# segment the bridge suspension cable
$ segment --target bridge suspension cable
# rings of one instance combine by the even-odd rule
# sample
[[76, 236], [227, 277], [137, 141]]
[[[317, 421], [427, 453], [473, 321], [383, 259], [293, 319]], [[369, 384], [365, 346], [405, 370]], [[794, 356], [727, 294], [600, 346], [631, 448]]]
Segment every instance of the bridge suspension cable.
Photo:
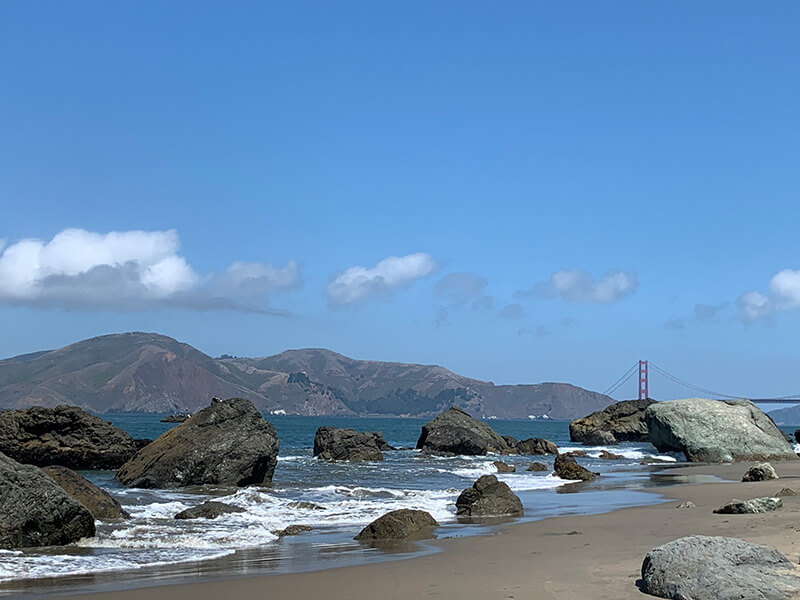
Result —
[[619, 379], [606, 389], [603, 393], [605, 395], [610, 396], [614, 393], [632, 377], [638, 371], [639, 363], [637, 362], [628, 369]]

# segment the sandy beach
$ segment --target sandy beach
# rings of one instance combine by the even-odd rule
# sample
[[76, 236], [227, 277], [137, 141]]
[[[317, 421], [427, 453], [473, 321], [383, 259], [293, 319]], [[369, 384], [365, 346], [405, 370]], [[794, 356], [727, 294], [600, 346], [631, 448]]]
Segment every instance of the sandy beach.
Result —
[[[785, 486], [800, 491], [800, 461], [774, 463], [781, 480], [745, 483], [739, 481], [749, 463], [721, 465], [692, 465], [669, 471], [673, 473], [714, 475], [726, 481], [659, 488], [655, 492], [670, 500], [660, 505], [622, 509], [608, 514], [552, 518], [525, 524], [499, 526], [492, 535], [434, 541], [442, 552], [416, 558], [305, 573], [221, 580], [73, 596], [105, 600], [132, 600], [146, 596], [151, 600], [210, 600], [266, 597], [305, 600], [312, 598], [354, 600], [427, 598], [442, 599], [472, 598], [493, 599], [525, 598], [566, 600], [643, 598], [636, 584], [644, 555], [649, 549], [687, 534], [731, 536], [777, 548], [797, 563], [800, 550], [800, 497], [783, 498], [784, 506], [776, 512], [753, 515], [713, 515], [712, 510], [731, 499], [771, 496]], [[696, 509], [680, 509], [675, 507], [683, 501], [694, 501]]]

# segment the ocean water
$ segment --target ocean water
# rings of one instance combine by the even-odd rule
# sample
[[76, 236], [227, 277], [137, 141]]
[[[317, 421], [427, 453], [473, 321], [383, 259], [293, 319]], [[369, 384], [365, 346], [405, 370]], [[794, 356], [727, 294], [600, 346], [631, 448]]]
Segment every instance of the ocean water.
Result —
[[[97, 536], [66, 547], [39, 550], [0, 552], [0, 594], [8, 593], [138, 585], [151, 580], [179, 580], [206, 575], [227, 575], [298, 571], [397, 557], [351, 541], [363, 526], [388, 511], [404, 507], [427, 510], [443, 525], [439, 537], [471, 535], [487, 532], [487, 524], [459, 523], [455, 516], [455, 498], [482, 474], [495, 473], [494, 459], [515, 465], [518, 472], [497, 475], [521, 496], [527, 513], [520, 521], [566, 514], [588, 514], [625, 506], [658, 502], [658, 495], [641, 493], [641, 488], [671, 483], [667, 469], [640, 465], [645, 458], [658, 457], [667, 466], [679, 459], [672, 455], [659, 455], [650, 444], [624, 444], [613, 447], [582, 447], [569, 441], [567, 421], [490, 421], [499, 433], [519, 438], [543, 437], [554, 441], [562, 451], [581, 449], [590, 452], [580, 463], [604, 475], [590, 486], [571, 485], [547, 472], [526, 472], [531, 461], [545, 462], [552, 469], [553, 456], [505, 456], [429, 458], [412, 449], [384, 453], [383, 463], [328, 463], [312, 458], [314, 433], [319, 426], [328, 425], [381, 432], [392, 446], [414, 448], [424, 419], [267, 416], [277, 429], [281, 447], [272, 486], [239, 489], [204, 487], [175, 491], [127, 489], [117, 483], [111, 470], [82, 473], [116, 497], [133, 518], [119, 523], [98, 522]], [[160, 415], [120, 415], [104, 417], [136, 437], [156, 438], [174, 425], [160, 423]], [[174, 520], [174, 514], [211, 498], [241, 507], [246, 511], [211, 520]], [[292, 524], [310, 525], [314, 532], [280, 540], [275, 532]], [[606, 461], [597, 457], [604, 448], [625, 458]], [[419, 546], [398, 552], [420, 552]]]

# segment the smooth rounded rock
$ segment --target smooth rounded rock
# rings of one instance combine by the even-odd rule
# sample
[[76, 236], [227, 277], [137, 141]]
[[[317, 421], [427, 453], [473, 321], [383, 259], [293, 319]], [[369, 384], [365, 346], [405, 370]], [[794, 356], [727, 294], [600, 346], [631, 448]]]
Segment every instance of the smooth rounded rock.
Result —
[[456, 407], [452, 407], [424, 425], [416, 447], [426, 452], [445, 455], [485, 455], [490, 452], [499, 453], [510, 448], [506, 440], [487, 424], [471, 417], [468, 413]]
[[483, 475], [471, 487], [463, 491], [456, 501], [457, 515], [465, 517], [516, 516], [521, 516], [523, 512], [523, 506], [521, 500], [509, 487], [506, 483], [499, 481], [495, 475]]
[[382, 461], [384, 457], [373, 433], [364, 433], [349, 429], [330, 427], [319, 427], [315, 435], [313, 455], [321, 460], [360, 462], [365, 461]]
[[440, 524], [426, 511], [410, 509], [399, 509], [385, 514], [366, 526], [354, 539], [365, 542], [385, 540], [400, 540], [421, 539], [434, 537], [433, 529]]

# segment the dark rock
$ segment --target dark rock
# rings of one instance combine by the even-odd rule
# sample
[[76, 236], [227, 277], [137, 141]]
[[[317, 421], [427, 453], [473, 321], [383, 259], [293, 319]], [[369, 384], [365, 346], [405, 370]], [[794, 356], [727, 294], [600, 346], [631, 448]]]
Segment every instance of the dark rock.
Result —
[[761, 481], [778, 479], [779, 478], [773, 466], [769, 463], [760, 463], [749, 468], [743, 476], [742, 481], [745, 482]]
[[243, 486], [253, 484], [269, 483], [276, 468], [279, 443], [274, 427], [264, 419], [250, 401], [243, 399], [231, 399], [213, 403], [142, 449], [117, 472], [117, 479], [127, 486], [147, 488], [170, 488], [206, 484]]
[[366, 461], [382, 461], [383, 457], [373, 433], [364, 433], [349, 429], [343, 429], [332, 427], [320, 427], [315, 434], [313, 455], [322, 460], [333, 460], [357, 462]]
[[588, 456], [588, 452], [584, 450], [573, 450], [568, 452], [564, 453], [563, 452], [564, 456], [581, 457], [586, 457]]
[[621, 455], [617, 454], [604, 450], [600, 452], [599, 458], [606, 460], [623, 460], [625, 457]]
[[115, 520], [126, 519], [131, 517], [114, 498], [107, 492], [70, 469], [57, 466], [50, 466], [42, 469], [46, 475], [55, 481], [68, 494], [87, 508], [95, 519], [102, 520]]
[[519, 441], [515, 447], [519, 454], [526, 455], [535, 455], [558, 454], [559, 452], [557, 445], [551, 441], [543, 438], [530, 438], [525, 440]]
[[434, 537], [433, 528], [438, 527], [439, 523], [428, 513], [420, 510], [406, 509], [399, 509], [385, 514], [366, 526], [354, 539], [366, 542], [371, 541], [421, 539]]
[[379, 450], [384, 451], [395, 451], [398, 449], [388, 444], [383, 435], [381, 431], [371, 433], [373, 437]]
[[35, 407], [27, 409], [0, 412], [0, 452], [19, 462], [41, 466], [57, 465], [79, 470], [100, 469], [115, 469], [131, 458], [137, 451], [136, 443], [130, 435], [110, 423], [89, 414], [78, 407], [62, 405], [54, 408]]
[[656, 401], [649, 399], [617, 402], [606, 408], [574, 421], [570, 425], [570, 440], [577, 442], [601, 445], [614, 444], [620, 441], [643, 442], [648, 441], [648, 429], [644, 417], [645, 410]]
[[0, 453], [0, 548], [6, 549], [70, 544], [82, 538], [95, 536], [95, 521], [88, 509], [66, 492], [38, 467], [21, 464]]
[[794, 433], [795, 441], [796, 442], [800, 443], [800, 429], [796, 429]]
[[702, 399], [688, 399], [653, 404], [645, 412], [650, 441], [660, 452], [673, 451], [683, 452], [689, 462], [727, 462], [736, 461], [797, 460], [795, 453], [773, 421], [754, 404], [746, 400], [721, 401]]
[[177, 414], [175, 415], [170, 415], [160, 420], [160, 422], [165, 423], [182, 423], [189, 419], [192, 416], [189, 414]]
[[502, 436], [501, 436], [506, 442], [509, 447], [510, 448], [514, 448], [519, 442], [519, 440], [512, 436], [504, 435]]
[[505, 516], [519, 516], [523, 515], [523, 505], [518, 496], [503, 482], [499, 481], [495, 475], [484, 475], [475, 482], [472, 487], [463, 491], [456, 501], [457, 515], [467, 517]]
[[293, 524], [281, 530], [274, 532], [279, 537], [291, 536], [298, 535], [305, 532], [309, 532], [313, 530], [311, 526], [299, 524]]
[[182, 520], [195, 519], [214, 519], [224, 514], [239, 513], [247, 512], [243, 508], [216, 501], [207, 501], [197, 506], [186, 509], [176, 514], [174, 518]]
[[421, 435], [417, 443], [417, 448], [428, 452], [446, 455], [484, 455], [490, 452], [501, 452], [509, 449], [508, 443], [487, 424], [474, 418], [459, 408], [452, 407], [422, 427]]
[[506, 463], [501, 461], [494, 461], [493, 464], [497, 469], [497, 473], [512, 473], [516, 472], [515, 466]]
[[537, 462], [532, 462], [527, 469], [527, 471], [543, 472], [549, 470], [547, 465], [543, 463]]
[[728, 503], [712, 511], [717, 514], [754, 514], [770, 512], [782, 507], [783, 503], [778, 497], [764, 497], [747, 500], [734, 499]]
[[135, 438], [134, 441], [136, 448], [137, 451], [143, 448], [149, 444], [154, 440], [147, 438]]
[[642, 591], [653, 596], [675, 600], [788, 600], [795, 597], [800, 590], [800, 578], [792, 574], [795, 566], [782, 554], [775, 550], [733, 538], [701, 536], [688, 536], [673, 541], [649, 551], [642, 564]]
[[574, 456], [567, 454], [561, 454], [556, 457], [554, 465], [555, 474], [559, 477], [566, 480], [573, 480], [592, 481], [596, 478], [597, 474], [590, 471], [584, 467], [578, 464]]

